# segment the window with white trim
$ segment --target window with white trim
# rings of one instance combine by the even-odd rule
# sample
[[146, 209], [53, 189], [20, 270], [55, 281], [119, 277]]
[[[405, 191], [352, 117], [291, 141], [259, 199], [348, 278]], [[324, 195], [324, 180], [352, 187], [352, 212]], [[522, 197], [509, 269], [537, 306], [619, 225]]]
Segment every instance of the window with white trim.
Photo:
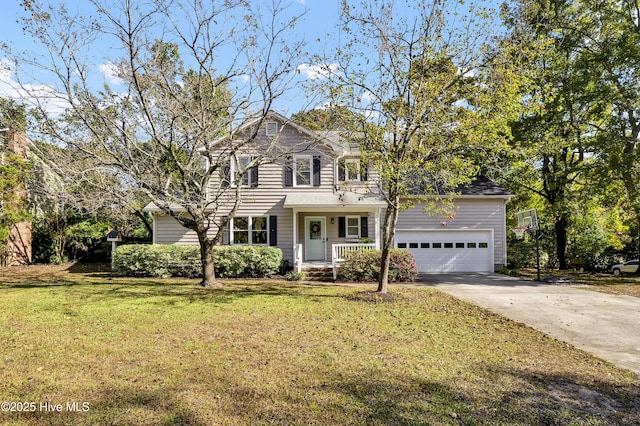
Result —
[[313, 162], [313, 156], [295, 156], [294, 159], [293, 171], [294, 177], [294, 186], [311, 186], [312, 182]]
[[360, 239], [360, 216], [346, 216], [345, 228], [346, 232], [345, 237], [348, 239]]
[[266, 131], [266, 135], [269, 136], [276, 136], [278, 135], [279, 127], [277, 122], [267, 122], [265, 125]]
[[360, 172], [361, 168], [360, 164], [360, 160], [356, 159], [345, 159], [344, 163], [345, 167], [345, 181], [360, 181], [361, 177]]
[[244, 170], [241, 180], [241, 184], [244, 188], [252, 185], [252, 182], [257, 181], [256, 176], [253, 175], [257, 172], [254, 168], [248, 168], [249, 165], [253, 158], [249, 155], [241, 155], [237, 157], [237, 164], [235, 160], [231, 161], [231, 172], [232, 182], [235, 183], [237, 178], [236, 173], [239, 171]]
[[231, 244], [268, 245], [268, 221], [266, 216], [235, 216], [229, 225], [231, 231], [232, 239]]

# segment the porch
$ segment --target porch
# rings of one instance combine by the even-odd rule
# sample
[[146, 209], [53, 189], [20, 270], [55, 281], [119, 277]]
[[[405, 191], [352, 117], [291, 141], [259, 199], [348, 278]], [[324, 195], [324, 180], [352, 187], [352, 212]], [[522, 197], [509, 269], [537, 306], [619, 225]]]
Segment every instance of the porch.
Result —
[[386, 204], [380, 197], [369, 194], [358, 194], [350, 192], [339, 193], [335, 192], [301, 192], [287, 195], [283, 206], [292, 210], [292, 219], [293, 267], [301, 272], [303, 264], [323, 264], [333, 269], [334, 279], [338, 264], [344, 260], [344, 253], [350, 250], [380, 248], [381, 235], [380, 214]]
[[303, 261], [303, 244], [298, 244], [294, 245], [294, 267], [297, 272], [301, 272], [303, 269], [310, 270], [331, 269], [332, 271], [333, 280], [335, 280], [337, 275], [337, 268], [344, 260], [345, 253], [352, 251], [374, 249], [379, 249], [378, 245], [374, 243], [345, 243], [341, 244], [331, 244], [331, 261]]

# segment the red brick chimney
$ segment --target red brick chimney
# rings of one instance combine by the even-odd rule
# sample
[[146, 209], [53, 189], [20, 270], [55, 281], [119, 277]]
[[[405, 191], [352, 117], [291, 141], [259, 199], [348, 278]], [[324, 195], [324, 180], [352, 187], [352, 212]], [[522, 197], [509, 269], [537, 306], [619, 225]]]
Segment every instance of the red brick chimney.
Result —
[[[10, 230], [6, 253], [7, 257], [5, 262], [8, 266], [23, 265], [31, 263], [32, 259], [32, 225], [30, 221], [23, 221], [13, 225]], [[7, 140], [6, 149], [14, 153], [23, 158], [26, 158], [27, 140], [25, 131], [19, 130], [9, 129], [7, 133]], [[26, 188], [23, 184], [15, 188], [16, 195], [21, 199], [26, 199]]]

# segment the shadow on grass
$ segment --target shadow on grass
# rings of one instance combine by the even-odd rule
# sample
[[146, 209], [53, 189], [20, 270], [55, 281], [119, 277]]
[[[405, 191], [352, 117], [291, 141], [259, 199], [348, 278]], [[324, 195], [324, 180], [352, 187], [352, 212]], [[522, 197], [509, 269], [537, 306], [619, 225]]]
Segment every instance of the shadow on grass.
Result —
[[442, 424], [492, 424], [545, 425], [588, 424], [623, 425], [640, 424], [640, 389], [633, 385], [620, 385], [583, 379], [576, 375], [561, 375], [533, 373], [517, 369], [494, 367], [484, 369], [480, 366], [480, 375], [487, 375], [485, 383], [477, 383], [461, 378], [459, 382], [432, 381], [408, 375], [391, 377], [387, 372], [371, 370], [349, 375], [338, 372], [327, 373], [325, 383], [309, 388], [290, 389], [286, 392], [261, 393], [249, 385], [236, 383], [231, 386], [235, 403], [229, 414], [244, 413], [245, 419], [257, 423], [332, 424], [368, 424], [419, 425]]
[[[71, 274], [48, 275], [38, 276], [25, 276], [24, 280], [14, 277], [11, 282], [0, 283], [0, 289], [49, 289], [64, 288], [70, 291], [79, 299], [99, 301], [146, 299], [159, 299], [151, 303], [172, 305], [179, 301], [219, 303], [229, 303], [237, 299], [260, 296], [279, 296], [313, 298], [333, 298], [341, 296], [323, 290], [327, 285], [298, 284], [270, 279], [221, 279], [222, 288], [206, 288], [198, 285], [199, 279], [175, 278], [158, 278], [120, 277], [107, 272], [82, 273], [75, 272]], [[319, 291], [311, 294], [307, 291], [316, 287]]]
[[[22, 412], [13, 414], [11, 420], [19, 420], [36, 424], [59, 425], [84, 424], [109, 425], [122, 424], [187, 425], [203, 426], [211, 423], [200, 419], [196, 409], [181, 401], [175, 391], [162, 388], [148, 388], [128, 386], [118, 388], [107, 388], [99, 391], [99, 395], [83, 401], [68, 401], [72, 405], [67, 406], [67, 401], [52, 401], [52, 405], [57, 404], [62, 404], [61, 411], [45, 410], [38, 409], [32, 412]], [[3, 417], [0, 412], [0, 420], [9, 420], [7, 416]]]

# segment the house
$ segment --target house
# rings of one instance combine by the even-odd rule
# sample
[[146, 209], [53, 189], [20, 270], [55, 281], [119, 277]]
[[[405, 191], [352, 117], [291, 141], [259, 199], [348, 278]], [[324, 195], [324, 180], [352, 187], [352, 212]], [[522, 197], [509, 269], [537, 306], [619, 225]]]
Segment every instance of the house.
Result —
[[[299, 268], [303, 264], [331, 264], [341, 257], [345, 250], [364, 247], [379, 248], [381, 239], [381, 222], [386, 204], [376, 189], [375, 170], [370, 170], [361, 158], [357, 147], [340, 140], [339, 132], [314, 132], [290, 121], [281, 115], [270, 113], [259, 132], [259, 138], [277, 137], [280, 144], [305, 148], [297, 151], [284, 162], [274, 161], [249, 170], [243, 177], [242, 203], [229, 225], [222, 244], [248, 244], [276, 246], [282, 249], [284, 259]], [[461, 196], [455, 200], [457, 210], [454, 220], [444, 223], [423, 213], [423, 204], [402, 212], [398, 222], [395, 246], [413, 252], [420, 272], [487, 271], [499, 270], [506, 264], [506, 234], [505, 211], [510, 194], [485, 177], [479, 177], [469, 185], [460, 189]], [[145, 209], [153, 213], [153, 244], [198, 244], [195, 233], [179, 225], [172, 217], [165, 215], [155, 206], [149, 205]], [[247, 161], [241, 154], [237, 161]]]

